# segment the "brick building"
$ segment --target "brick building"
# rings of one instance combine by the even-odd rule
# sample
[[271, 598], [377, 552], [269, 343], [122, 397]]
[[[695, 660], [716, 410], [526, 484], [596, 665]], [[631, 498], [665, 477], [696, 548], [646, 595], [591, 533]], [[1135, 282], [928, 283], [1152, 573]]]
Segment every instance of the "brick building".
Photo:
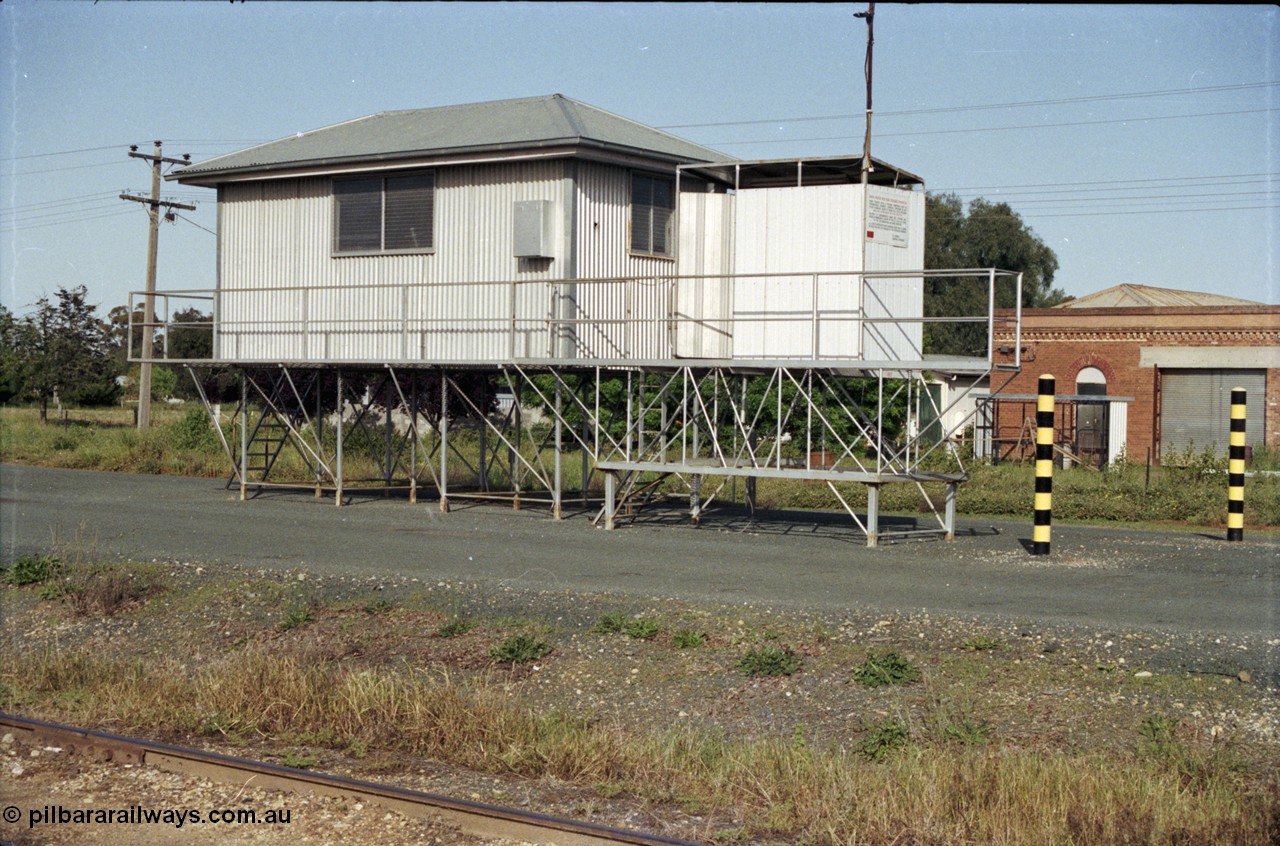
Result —
[[[1124, 438], [1123, 449], [1130, 460], [1144, 461], [1149, 453], [1154, 463], [1170, 454], [1215, 445], [1220, 454], [1226, 451], [1231, 388], [1241, 386], [1248, 390], [1247, 441], [1252, 446], [1280, 447], [1280, 307], [1215, 295], [1122, 284], [1056, 307], [1022, 311], [1021, 370], [1001, 395], [1034, 395], [1040, 374], [1054, 375], [1058, 396], [1123, 398], [1127, 420], [1114, 419], [1113, 438]], [[997, 364], [1013, 361], [1012, 335], [997, 330], [995, 341]], [[1077, 413], [1076, 427], [1087, 423], [1106, 431], [1108, 420], [1095, 418], [1118, 403], [1096, 403], [1096, 414]]]

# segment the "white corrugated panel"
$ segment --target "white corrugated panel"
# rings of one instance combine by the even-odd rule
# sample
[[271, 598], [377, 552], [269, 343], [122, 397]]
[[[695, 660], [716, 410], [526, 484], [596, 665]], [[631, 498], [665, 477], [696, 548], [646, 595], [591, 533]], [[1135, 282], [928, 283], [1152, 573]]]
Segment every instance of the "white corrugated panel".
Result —
[[580, 326], [577, 338], [580, 358], [671, 358], [672, 349], [669, 320], [673, 307], [675, 261], [669, 258], [635, 255], [629, 251], [629, 213], [630, 169], [584, 162], [578, 164], [576, 267], [579, 280], [618, 280], [609, 282], [585, 282], [578, 285], [577, 300], [579, 318], [588, 322]]
[[733, 196], [726, 194], [699, 193], [682, 193], [680, 197], [679, 221], [680, 229], [678, 258], [679, 276], [684, 277], [677, 283], [676, 302], [676, 355], [680, 357], [705, 358], [729, 358], [732, 354], [732, 279], [728, 278], [733, 272]]
[[1108, 453], [1107, 460], [1108, 464], [1114, 462], [1118, 457], [1126, 452], [1127, 438], [1127, 415], [1128, 403], [1121, 401], [1110, 401], [1108, 405]]
[[786, 274], [763, 278], [738, 278], [734, 290], [735, 357], [800, 358], [858, 358], [859, 349], [858, 320], [860, 287], [856, 277], [836, 274], [860, 269], [861, 185], [836, 185], [743, 190], [736, 194], [736, 220], [734, 244], [734, 269], [737, 274]]
[[[866, 279], [862, 299], [865, 317], [870, 321], [890, 318], [909, 322], [889, 322], [884, 320], [864, 323], [863, 356], [865, 360], [877, 360], [918, 362], [923, 359], [923, 326], [919, 321], [923, 314], [923, 278]], [[884, 231], [878, 231], [875, 239], [859, 238], [865, 245], [865, 270], [912, 270], [924, 267], [924, 193], [877, 186], [867, 186], [867, 203], [882, 201], [900, 207], [905, 204], [904, 231], [897, 232], [898, 238], [886, 239]]]

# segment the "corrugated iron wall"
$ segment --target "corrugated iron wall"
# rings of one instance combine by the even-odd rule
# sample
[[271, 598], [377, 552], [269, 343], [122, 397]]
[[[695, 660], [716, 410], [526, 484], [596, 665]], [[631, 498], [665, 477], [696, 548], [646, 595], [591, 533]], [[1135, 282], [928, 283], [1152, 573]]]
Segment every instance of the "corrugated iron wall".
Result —
[[669, 318], [673, 307], [675, 263], [674, 259], [631, 254], [629, 247], [629, 211], [630, 169], [584, 162], [578, 164], [576, 262], [578, 279], [614, 279], [618, 282], [579, 284], [577, 299], [580, 318], [592, 322], [578, 331], [579, 356], [591, 358], [670, 358], [672, 345]]
[[532, 283], [563, 277], [570, 259], [563, 219], [555, 216], [557, 255], [544, 259], [518, 259], [513, 256], [512, 215], [515, 201], [550, 200], [560, 206], [565, 195], [566, 166], [562, 160], [440, 168], [437, 172], [434, 254], [334, 257], [331, 180], [324, 178], [293, 179], [223, 186], [220, 205], [220, 349], [225, 356], [246, 360], [331, 360], [377, 362], [392, 360], [504, 360], [511, 356], [511, 314], [513, 299], [519, 316], [515, 334], [517, 355], [546, 355], [552, 286]]

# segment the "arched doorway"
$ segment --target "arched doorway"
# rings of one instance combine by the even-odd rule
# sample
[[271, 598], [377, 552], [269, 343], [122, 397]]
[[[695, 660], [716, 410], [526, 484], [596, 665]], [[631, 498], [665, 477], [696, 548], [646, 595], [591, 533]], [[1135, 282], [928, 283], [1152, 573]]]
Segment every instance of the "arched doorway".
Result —
[[1105, 466], [1108, 460], [1108, 442], [1109, 426], [1106, 376], [1100, 369], [1090, 366], [1080, 370], [1076, 378], [1075, 393], [1079, 398], [1076, 403], [1075, 437], [1077, 453], [1083, 462], [1098, 467]]

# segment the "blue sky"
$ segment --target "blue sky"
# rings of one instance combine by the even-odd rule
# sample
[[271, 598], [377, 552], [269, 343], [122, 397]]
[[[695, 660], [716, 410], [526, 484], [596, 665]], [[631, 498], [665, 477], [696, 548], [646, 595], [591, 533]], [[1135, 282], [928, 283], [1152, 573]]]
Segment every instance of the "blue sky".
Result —
[[[6, 109], [0, 129], [0, 303], [19, 313], [63, 286], [83, 284], [104, 313], [144, 285], [147, 229], [144, 207], [116, 198], [122, 190], [148, 191], [148, 167], [126, 156], [128, 145], [164, 139], [166, 155], [204, 159], [256, 143], [377, 112], [556, 93], [565, 95], [748, 159], [861, 153], [866, 25], [852, 16], [866, 4], [378, 3], [95, 3], [6, 0], [0, 6]], [[1060, 257], [1057, 285], [1078, 296], [1124, 282], [1209, 292], [1279, 303], [1277, 167], [1280, 150], [1280, 11], [1273, 6], [881, 5], [876, 7], [874, 155], [924, 177], [930, 189], [1007, 201]], [[214, 192], [166, 184], [164, 194], [199, 207], [161, 230], [158, 288], [207, 288], [215, 284]]]

